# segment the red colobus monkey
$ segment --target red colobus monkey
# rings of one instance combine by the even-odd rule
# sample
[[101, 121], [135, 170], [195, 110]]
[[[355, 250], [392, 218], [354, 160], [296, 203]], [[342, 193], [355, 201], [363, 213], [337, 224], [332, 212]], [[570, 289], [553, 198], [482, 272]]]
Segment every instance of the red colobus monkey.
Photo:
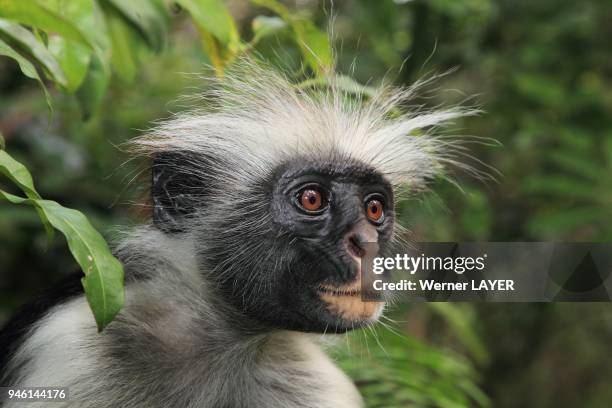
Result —
[[126, 269], [126, 304], [116, 319], [99, 335], [76, 274], [17, 313], [0, 334], [0, 385], [20, 387], [68, 386], [70, 399], [54, 406], [110, 408], [197, 407], [291, 407], [332, 408], [361, 406], [363, 402], [352, 381], [335, 366], [318, 344], [322, 333], [340, 333], [374, 323], [383, 311], [384, 303], [361, 301], [359, 264], [368, 250], [386, 251], [394, 237], [394, 210], [399, 185], [415, 192], [452, 162], [453, 140], [432, 136], [433, 127], [464, 114], [460, 109], [399, 114], [412, 94], [412, 89], [383, 89], [369, 99], [346, 96], [333, 81], [323, 89], [297, 89], [280, 73], [245, 62], [225, 76], [194, 111], [179, 114], [133, 142], [134, 152], [151, 158], [151, 194], [153, 209], [150, 224], [133, 229], [114, 250]]

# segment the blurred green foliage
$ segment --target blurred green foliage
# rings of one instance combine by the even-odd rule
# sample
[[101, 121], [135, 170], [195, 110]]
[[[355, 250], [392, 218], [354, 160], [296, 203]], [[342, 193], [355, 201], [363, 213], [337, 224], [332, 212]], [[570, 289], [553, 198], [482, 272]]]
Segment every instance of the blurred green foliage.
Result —
[[[282, 2], [282, 10], [261, 2], [226, 1], [241, 42], [234, 50], [256, 51], [268, 60], [298, 74], [318, 67], [304, 62], [304, 47], [296, 38], [321, 38], [309, 35], [311, 27], [325, 27], [331, 16], [339, 71], [365, 84], [391, 83], [409, 84], [420, 78], [453, 71], [438, 78], [416, 104], [478, 104], [486, 112], [458, 123], [456, 132], [499, 139], [503, 147], [471, 146], [473, 156], [499, 170], [498, 182], [481, 182], [459, 172], [454, 175], [463, 191], [444, 181], [432, 187], [433, 191], [400, 207], [400, 219], [421, 240], [561, 241], [612, 241], [612, 126], [612, 4], [605, 0], [497, 0], [335, 0], [333, 5], [319, 1]], [[372, 407], [420, 407], [501, 406], [600, 407], [612, 404], [612, 369], [607, 362], [612, 348], [612, 314], [608, 304], [528, 304], [436, 305], [400, 305], [389, 314], [396, 321], [376, 328], [377, 334], [365, 330], [350, 334], [335, 350], [341, 365], [353, 376]], [[77, 97], [49, 88], [54, 111], [50, 122], [45, 99], [24, 75], [28, 60], [0, 59], [0, 128], [11, 154], [31, 169], [41, 195], [85, 212], [95, 226], [112, 237], [113, 227], [141, 220], [144, 193], [129, 183], [143, 176], [118, 146], [158, 119], [185, 108], [180, 94], [197, 92], [204, 85], [198, 75], [207, 63], [219, 67], [201, 33], [207, 15], [197, 18], [186, 2], [164, 3], [173, 17], [162, 21], [146, 20], [153, 33], [148, 35], [127, 15], [117, 14], [128, 25], [115, 27], [110, 38], [115, 49], [127, 51], [124, 41], [135, 41], [142, 45], [138, 52], [113, 54], [111, 65], [117, 75], [96, 83], [91, 58], [87, 69], [66, 73], [66, 90], [71, 91], [81, 78], [107, 90], [77, 91]], [[19, 206], [0, 205], [0, 318], [75, 266], [63, 242], [55, 240], [45, 253], [46, 237], [34, 213]], [[232, 32], [209, 30], [217, 47], [231, 43]], [[97, 101], [100, 108], [91, 107], [89, 120], [83, 120], [84, 101]], [[104, 1], [116, 13], [126, 2]], [[78, 36], [68, 33], [71, 43], [80, 44]], [[232, 55], [228, 48], [222, 48], [218, 55]]]

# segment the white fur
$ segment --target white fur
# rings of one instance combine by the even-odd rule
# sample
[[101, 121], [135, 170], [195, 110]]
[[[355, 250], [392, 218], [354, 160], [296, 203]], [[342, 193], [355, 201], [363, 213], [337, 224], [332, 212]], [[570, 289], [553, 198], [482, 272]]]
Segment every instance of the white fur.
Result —
[[13, 358], [12, 363], [27, 362], [26, 369], [21, 371], [20, 375], [15, 384], [21, 387], [45, 387], [64, 386], [71, 383], [74, 375], [96, 365], [96, 357], [91, 353], [82, 351], [89, 341], [96, 336], [97, 331], [95, 325], [92, 321], [92, 314], [84, 298], [80, 298], [69, 303], [58, 306], [53, 310], [34, 327], [29, 336], [19, 349]]
[[[320, 336], [290, 331], [274, 331], [267, 334], [243, 337], [232, 334], [231, 322], [225, 321], [223, 311], [210, 306], [207, 285], [195, 268], [189, 237], [183, 237], [181, 248], [176, 246], [176, 240], [150, 228], [143, 228], [134, 232], [132, 238], [122, 245], [131, 247], [130, 253], [140, 253], [139, 260], [131, 259], [132, 267], [138, 264], [148, 268], [146, 280], [129, 282], [126, 287], [126, 303], [117, 319], [102, 333], [97, 333], [95, 322], [83, 296], [54, 308], [36, 324], [11, 360], [11, 366], [19, 368], [18, 375], [10, 385], [20, 387], [68, 387], [70, 400], [62, 403], [53, 403], [56, 407], [137, 408], [174, 407], [197, 408], [266, 406], [280, 408], [291, 406], [309, 408], [321, 407], [338, 408], [361, 407], [363, 402], [352, 381], [332, 363], [317, 342]], [[125, 351], [133, 361], [109, 359], [108, 351]], [[5, 408], [21, 407], [20, 403], [6, 402]], [[293, 390], [289, 396], [278, 393], [278, 389]], [[47, 403], [31, 403], [32, 407], [47, 406]], [[126, 373], [123, 366], [136, 366]], [[167, 356], [173, 356], [171, 362], [166, 361]], [[155, 262], [155, 256], [165, 264]]]
[[387, 177], [394, 185], [420, 189], [427, 180], [443, 174], [446, 164], [459, 164], [451, 158], [464, 150], [460, 142], [445, 138], [432, 136], [432, 130], [443, 123], [476, 112], [455, 108], [438, 111], [422, 111], [402, 113], [413, 97], [416, 88], [380, 88], [374, 96], [368, 99], [348, 95], [342, 91], [337, 80], [332, 77], [325, 89], [299, 89], [280, 73], [245, 60], [227, 73], [214, 90], [205, 95], [199, 102], [202, 106], [195, 110], [177, 115], [131, 143], [135, 151], [145, 155], [154, 155], [159, 152], [186, 151], [224, 158], [224, 166], [216, 169], [226, 183], [263, 176], [276, 165], [297, 157], [316, 158], [332, 156], [336, 160], [356, 160], [371, 166]]

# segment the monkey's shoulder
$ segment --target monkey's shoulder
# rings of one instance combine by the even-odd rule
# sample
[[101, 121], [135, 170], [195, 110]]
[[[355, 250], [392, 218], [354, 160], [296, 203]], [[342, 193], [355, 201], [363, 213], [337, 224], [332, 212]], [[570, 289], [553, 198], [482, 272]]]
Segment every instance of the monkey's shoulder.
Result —
[[0, 348], [3, 352], [0, 355], [0, 379], [7, 381], [8, 376], [7, 369], [8, 361], [36, 324], [51, 310], [56, 306], [69, 301], [83, 293], [81, 281], [82, 271], [75, 271], [62, 278], [53, 286], [20, 307], [2, 327], [0, 331]]

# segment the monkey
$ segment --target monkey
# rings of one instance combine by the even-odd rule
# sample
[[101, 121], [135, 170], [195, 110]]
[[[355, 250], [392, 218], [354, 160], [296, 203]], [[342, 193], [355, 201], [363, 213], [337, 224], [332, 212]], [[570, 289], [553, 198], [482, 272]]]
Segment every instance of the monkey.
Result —
[[404, 111], [416, 89], [381, 87], [370, 98], [348, 94], [332, 74], [325, 87], [298, 87], [282, 72], [253, 61], [236, 63], [191, 110], [173, 115], [130, 143], [131, 153], [150, 162], [150, 221], [131, 229], [112, 249], [125, 268], [125, 305], [112, 323], [98, 333], [76, 274], [16, 313], [0, 334], [0, 385], [15, 387], [61, 386], [69, 389], [69, 400], [54, 404], [59, 407], [194, 407], [279, 407], [322, 408], [362, 407], [364, 402], [354, 384], [325, 353], [327, 338], [376, 323], [387, 303], [362, 300], [360, 265], [365, 256], [388, 251], [397, 236], [396, 207], [399, 200], [422, 190], [454, 163], [453, 142], [435, 132], [438, 126], [467, 113], [462, 109]]

